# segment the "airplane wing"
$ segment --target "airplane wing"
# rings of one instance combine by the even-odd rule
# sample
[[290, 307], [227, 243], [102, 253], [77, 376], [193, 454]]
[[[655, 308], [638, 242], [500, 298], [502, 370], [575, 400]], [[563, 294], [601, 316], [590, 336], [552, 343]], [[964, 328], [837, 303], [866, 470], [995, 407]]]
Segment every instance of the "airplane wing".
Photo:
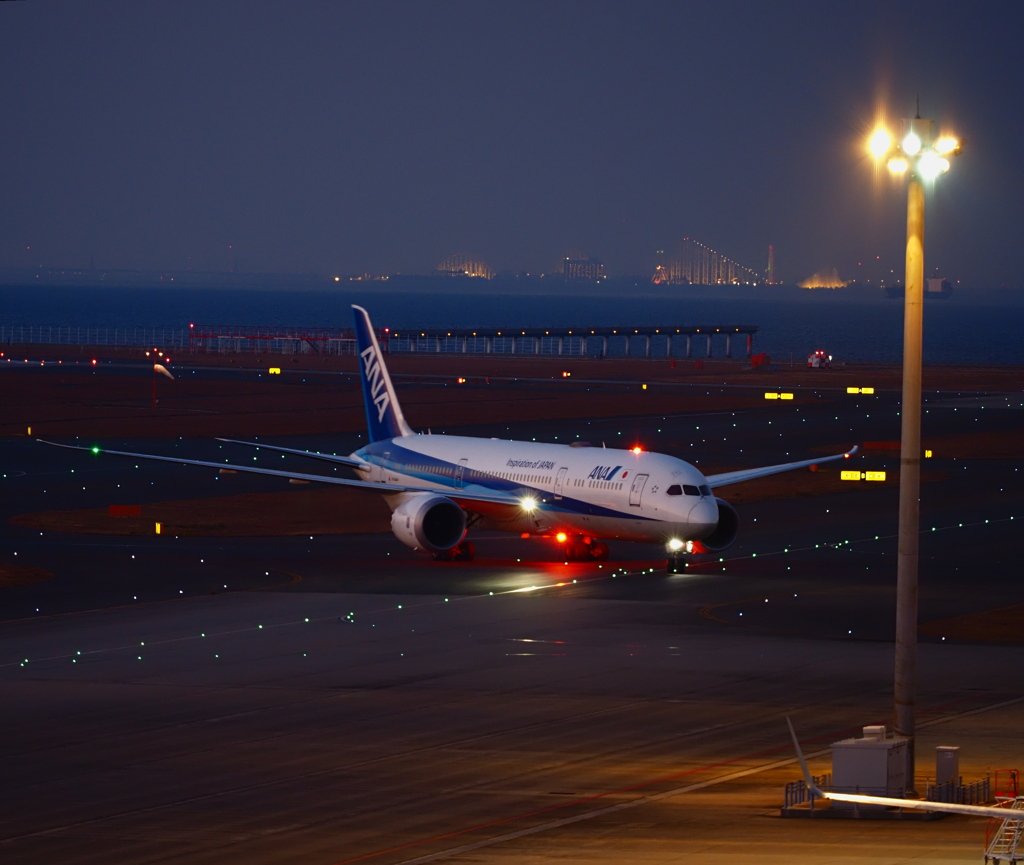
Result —
[[[348, 478], [286, 471], [242, 465], [185, 459], [177, 457], [127, 452], [102, 448], [95, 446], [89, 447], [65, 444], [39, 439], [35, 440], [41, 443], [69, 449], [86, 451], [96, 454], [107, 454], [196, 466], [266, 475], [306, 481], [346, 486], [381, 493], [394, 493], [413, 492], [438, 494], [470, 507], [474, 502], [522, 507], [522, 500], [513, 494], [497, 492], [481, 493], [442, 488], [367, 481]], [[362, 465], [357, 461], [353, 460], [354, 465]], [[310, 455], [300, 451], [296, 452], [303, 455]]]
[[268, 445], [263, 443], [243, 441], [217, 437], [216, 440], [285, 453], [331, 462], [353, 467], [368, 465], [361, 460], [348, 456], [323, 453]]
[[858, 451], [858, 446], [854, 446], [847, 452], [831, 456], [751, 469], [740, 470], [706, 476], [709, 486], [713, 488], [796, 469], [831, 461], [848, 458]]
[[787, 717], [787, 722], [807, 789], [818, 798], [855, 803], [881, 805], [906, 809], [961, 814], [1006, 820], [1024, 821], [1024, 810], [1016, 811], [1001, 807], [959, 804], [876, 796], [863, 794], [850, 794], [827, 792], [823, 791], [814, 784], [801, 749], [791, 720]]

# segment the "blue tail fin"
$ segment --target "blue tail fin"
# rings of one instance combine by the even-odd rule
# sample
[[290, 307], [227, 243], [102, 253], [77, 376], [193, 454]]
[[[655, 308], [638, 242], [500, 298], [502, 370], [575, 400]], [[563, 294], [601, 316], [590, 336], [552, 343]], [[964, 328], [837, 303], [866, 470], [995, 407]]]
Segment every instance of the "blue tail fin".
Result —
[[370, 442], [414, 434], [406, 422], [401, 410], [367, 311], [361, 307], [353, 305], [357, 343], [360, 360], [361, 377], [367, 420], [369, 438]]

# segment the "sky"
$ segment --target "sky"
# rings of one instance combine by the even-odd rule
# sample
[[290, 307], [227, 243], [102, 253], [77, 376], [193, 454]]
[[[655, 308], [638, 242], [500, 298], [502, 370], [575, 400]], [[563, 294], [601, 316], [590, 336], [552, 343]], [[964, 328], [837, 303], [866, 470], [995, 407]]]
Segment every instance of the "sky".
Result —
[[865, 156], [865, 139], [881, 115], [896, 121], [919, 110], [964, 139], [964, 152], [929, 193], [926, 228], [926, 270], [974, 286], [1024, 286], [1017, 257], [1024, 234], [1024, 126], [1019, 18], [1010, 2], [683, 2], [546, 2], [165, 0], [0, 2], [0, 266], [139, 268], [335, 273], [429, 272], [453, 252], [474, 255], [496, 271], [547, 272], [571, 249], [602, 259], [609, 274], [649, 274], [656, 252], [691, 236], [754, 270], [763, 270], [772, 243], [779, 277], [792, 282], [834, 266], [843, 278], [877, 279], [904, 266], [905, 191]]

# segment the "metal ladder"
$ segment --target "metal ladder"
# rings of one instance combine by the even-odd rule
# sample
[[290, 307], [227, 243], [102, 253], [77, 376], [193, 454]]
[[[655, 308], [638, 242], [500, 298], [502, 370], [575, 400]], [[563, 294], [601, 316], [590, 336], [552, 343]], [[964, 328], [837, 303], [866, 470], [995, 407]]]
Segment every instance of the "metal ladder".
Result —
[[[1024, 821], [1024, 812], [1019, 815], [1000, 820], [996, 817], [991, 823], [999, 824], [987, 845], [985, 856], [985, 862], [1001, 862], [1016, 863], [1024, 860], [1024, 849], [1018, 854], [1017, 850], [1022, 834], [1022, 821]], [[1024, 811], [1024, 797], [1017, 797], [1009, 803], [1007, 810]]]

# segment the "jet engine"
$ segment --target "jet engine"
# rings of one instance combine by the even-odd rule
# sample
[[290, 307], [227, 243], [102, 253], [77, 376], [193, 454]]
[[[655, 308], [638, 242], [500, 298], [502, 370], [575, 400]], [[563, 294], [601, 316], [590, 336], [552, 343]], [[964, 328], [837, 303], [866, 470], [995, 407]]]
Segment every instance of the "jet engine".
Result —
[[445, 496], [429, 494], [412, 495], [392, 512], [392, 530], [397, 538], [412, 549], [435, 553], [443, 552], [452, 549], [462, 541], [466, 532], [466, 514], [459, 505]]
[[736, 539], [739, 527], [739, 519], [737, 511], [727, 502], [719, 498], [715, 499], [718, 509], [719, 517], [717, 527], [708, 537], [701, 539], [700, 543], [710, 552], [719, 552], [731, 546]]

